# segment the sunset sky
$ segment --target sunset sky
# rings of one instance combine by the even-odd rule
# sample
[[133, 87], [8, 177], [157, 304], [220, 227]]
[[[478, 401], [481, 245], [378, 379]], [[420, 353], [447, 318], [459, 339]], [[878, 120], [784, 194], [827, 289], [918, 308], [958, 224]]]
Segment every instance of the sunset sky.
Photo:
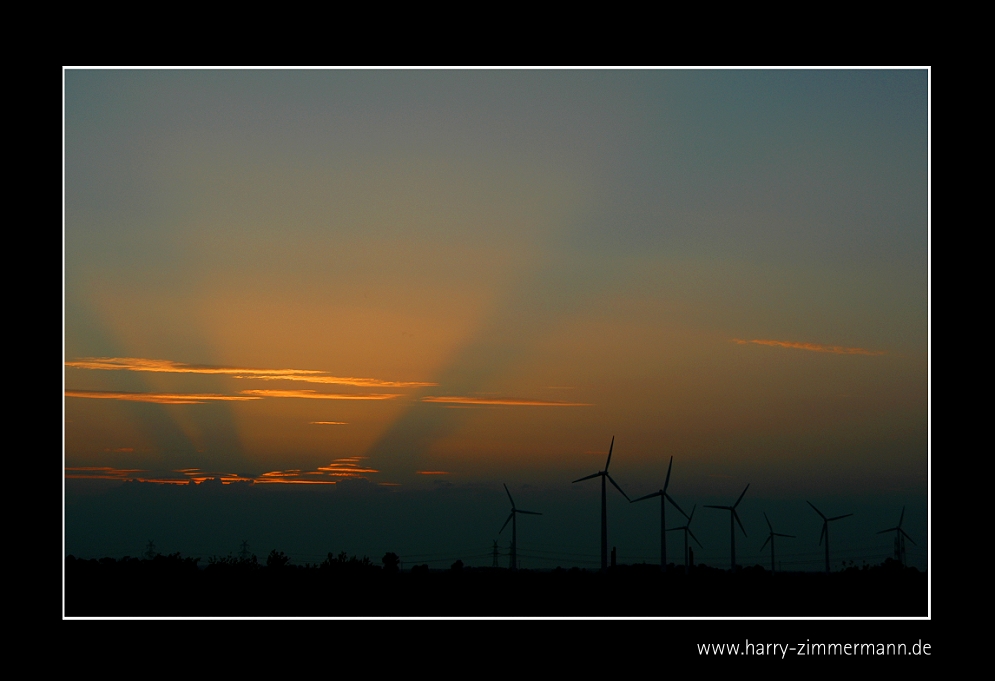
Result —
[[[761, 511], [777, 508], [786, 532], [807, 533], [797, 552], [814, 551], [820, 526], [806, 499], [835, 515], [867, 508], [831, 528], [843, 552], [890, 555], [890, 539], [874, 532], [894, 525], [904, 505], [918, 566], [926, 565], [929, 430], [929, 82], [926, 70], [306, 70], [68, 70], [64, 79], [64, 156], [66, 552], [95, 557], [137, 552], [154, 531], [163, 549], [225, 554], [250, 533], [263, 553], [284, 537], [300, 555], [334, 550], [382, 552], [488, 549], [507, 513], [506, 482], [523, 508], [563, 509], [564, 517], [520, 521], [564, 553], [598, 554], [598, 484], [569, 482], [602, 469], [614, 435], [611, 473], [632, 499], [660, 488], [673, 455], [672, 495], [683, 504], [732, 503], [748, 482], [743, 512], [751, 563], [766, 533]], [[210, 478], [240, 485], [244, 509], [270, 508], [279, 497], [288, 523], [312, 523], [316, 507], [382, 509], [361, 531], [321, 519], [323, 536], [292, 539], [271, 527], [169, 524], [169, 514], [201, 507], [167, 484]], [[611, 534], [652, 563], [660, 512], [610, 497]], [[700, 510], [695, 516], [717, 565], [728, 559], [728, 515]], [[127, 492], [126, 479], [158, 481], [147, 493]], [[403, 529], [419, 515], [418, 540]]]

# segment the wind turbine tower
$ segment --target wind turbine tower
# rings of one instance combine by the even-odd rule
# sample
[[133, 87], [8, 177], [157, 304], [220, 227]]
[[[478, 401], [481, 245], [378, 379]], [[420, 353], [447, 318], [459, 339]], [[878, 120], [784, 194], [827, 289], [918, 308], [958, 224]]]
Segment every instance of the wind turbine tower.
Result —
[[667, 493], [673, 461], [673, 457], [671, 457], [663, 488], [655, 492], [639, 498], [629, 503], [633, 503], [654, 497], [660, 496], [660, 518], [661, 516], [660, 531], [661, 571], [665, 571], [667, 563], [666, 533], [665, 518], [665, 502], [668, 501], [687, 518], [687, 515]]
[[795, 538], [795, 535], [788, 535], [774, 532], [771, 524], [764, 511], [764, 516], [770, 531], [768, 538], [760, 548], [762, 551], [765, 545], [769, 542], [771, 546], [771, 572], [774, 573], [775, 569], [774, 536], [790, 538]]
[[823, 520], [823, 524], [822, 531], [820, 535], [820, 545], [825, 538], [825, 570], [826, 574], [830, 574], [829, 541], [829, 523], [833, 521], [854, 515], [851, 513], [834, 517], [828, 518], [810, 502], [807, 502], [817, 513]]
[[745, 536], [748, 536], [742, 524], [736, 511], [736, 508], [742, 499], [750, 484], [748, 484], [735, 503], [731, 506], [715, 506], [709, 505], [705, 507], [727, 510], [730, 511], [731, 545], [731, 569], [734, 573], [736, 568], [735, 549], [735, 525], [738, 523]]
[[672, 531], [683, 530], [684, 534], [684, 566], [685, 574], [688, 574], [689, 570], [690, 556], [688, 542], [688, 536], [690, 535], [699, 546], [701, 549], [703, 547], [690, 529], [690, 524], [696, 508], [696, 504], [689, 516], [685, 516], [687, 520], [684, 526], [680, 527], [671, 528], [666, 531]]
[[889, 532], [896, 532], [894, 543], [895, 559], [901, 566], [906, 567], [905, 539], [907, 539], [916, 545], [914, 541], [902, 528], [902, 524], [904, 517], [905, 506], [903, 507], [898, 525], [895, 527], [886, 529], [878, 532], [877, 534]]
[[[513, 571], [517, 570], [518, 565], [517, 560], [517, 521], [516, 517], [518, 513], [537, 515], [542, 515], [542, 513], [535, 512], [517, 509], [505, 483], [504, 487], [511, 503], [511, 513], [499, 532], [499, 535], [507, 525], [509, 521], [512, 523], [512, 538], [510, 554], [510, 569]], [[496, 550], [496, 541], [495, 543], [495, 552]]]
[[625, 498], [631, 502], [624, 492], [611, 477], [607, 472], [609, 466], [612, 453], [614, 437], [612, 438], [605, 469], [596, 473], [581, 478], [573, 481], [573, 483], [601, 476], [601, 570], [607, 570], [608, 566], [607, 512], [606, 499], [606, 479], [612, 483]]

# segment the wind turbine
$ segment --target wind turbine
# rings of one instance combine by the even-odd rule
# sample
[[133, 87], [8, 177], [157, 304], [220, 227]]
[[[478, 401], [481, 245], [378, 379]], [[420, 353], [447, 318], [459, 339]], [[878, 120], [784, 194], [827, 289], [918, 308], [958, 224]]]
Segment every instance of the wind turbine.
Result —
[[684, 554], [685, 574], [687, 574], [689, 570], [688, 536], [689, 535], [694, 539], [696, 543], [699, 543], [699, 547], [704, 548], [693, 534], [689, 527], [695, 511], [696, 505], [692, 510], [690, 516], [684, 515], [687, 519], [686, 524], [681, 527], [670, 528], [666, 531], [684, 530]]
[[606, 463], [605, 469], [596, 473], [573, 481], [574, 483], [601, 476], [601, 570], [607, 570], [608, 564], [607, 514], [606, 499], [606, 477], [626, 499], [629, 500], [627, 496], [607, 472], [610, 462], [613, 446], [614, 437], [612, 437], [608, 457]]
[[898, 526], [880, 531], [876, 534], [880, 534], [893, 531], [896, 532], [895, 541], [895, 559], [904, 567], [906, 563], [905, 556], [905, 540], [906, 538], [915, 545], [917, 545], [912, 539], [902, 528], [902, 524], [904, 517], [905, 506], [903, 506]]
[[824, 536], [825, 540], [825, 571], [828, 575], [830, 572], [829, 545], [828, 531], [830, 522], [854, 515], [851, 513], [831, 518], [828, 518], [810, 502], [806, 502], [824, 519], [822, 531], [820, 535], [820, 546]]
[[661, 571], [665, 571], [667, 563], [665, 516], [665, 501], [670, 501], [671, 504], [686, 517], [688, 516], [667, 493], [671, 472], [673, 457], [671, 457], [665, 481], [663, 488], [655, 492], [631, 501], [633, 503], [654, 497], [660, 496], [660, 511], [661, 523], [660, 538], [661, 560]]
[[788, 535], [774, 532], [771, 524], [764, 511], [764, 516], [770, 530], [768, 538], [760, 548], [761, 551], [767, 543], [770, 542], [771, 548], [771, 573], [775, 572], [774, 536], [790, 538], [795, 538], [795, 535]]
[[750, 484], [748, 484], [735, 503], [731, 506], [720, 506], [706, 505], [706, 507], [726, 510], [730, 511], [731, 543], [731, 559], [732, 571], [734, 572], [736, 568], [735, 555], [735, 524], [738, 523], [745, 536], [748, 536], [743, 526], [735, 509], [742, 499]]
[[535, 512], [517, 509], [505, 483], [504, 487], [511, 503], [511, 513], [499, 532], [499, 535], [507, 525], [509, 521], [512, 522], [512, 540], [511, 545], [510, 568], [513, 571], [517, 570], [517, 522], [516, 515], [520, 513], [536, 515], [542, 515], [542, 513]]

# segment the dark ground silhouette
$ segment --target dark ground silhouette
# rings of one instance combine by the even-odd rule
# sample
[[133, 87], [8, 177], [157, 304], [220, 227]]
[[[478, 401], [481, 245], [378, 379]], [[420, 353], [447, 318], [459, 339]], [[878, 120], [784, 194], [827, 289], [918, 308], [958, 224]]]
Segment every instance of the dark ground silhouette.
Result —
[[662, 575], [658, 565], [618, 565], [603, 573], [574, 568], [542, 571], [465, 567], [459, 560], [448, 570], [430, 570], [423, 564], [399, 571], [395, 554], [387, 553], [380, 566], [369, 559], [330, 554], [321, 565], [293, 565], [284, 553], [273, 550], [264, 565], [256, 558], [212, 558], [202, 567], [199, 560], [174, 554], [143, 558], [83, 560], [68, 556], [65, 563], [65, 615], [73, 616], [689, 616], [927, 616], [927, 575], [889, 559], [879, 566], [848, 569], [828, 575], [817, 573], [771, 573], [760, 566], [748, 567], [734, 573], [698, 564], [688, 576], [673, 566]]

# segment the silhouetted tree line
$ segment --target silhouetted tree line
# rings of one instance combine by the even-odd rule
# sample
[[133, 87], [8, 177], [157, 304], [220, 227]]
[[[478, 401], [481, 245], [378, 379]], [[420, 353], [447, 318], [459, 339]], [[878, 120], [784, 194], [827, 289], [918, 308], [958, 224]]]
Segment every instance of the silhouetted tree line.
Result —
[[[263, 563], [255, 556], [213, 556], [202, 566], [200, 558], [182, 557], [179, 553], [142, 558], [65, 559], [66, 611], [68, 615], [684, 615], [913, 616], [927, 614], [927, 575], [890, 558], [878, 565], [850, 565], [832, 574], [792, 572], [772, 574], [761, 565], [745, 566], [735, 573], [701, 564], [695, 565], [686, 576], [682, 566], [670, 565], [663, 575], [656, 564], [617, 565], [604, 572], [575, 568], [542, 571], [468, 567], [459, 559], [447, 569], [432, 570], [424, 563], [402, 570], [400, 556], [388, 551], [376, 565], [370, 558], [329, 553], [322, 563], [295, 565], [285, 553], [273, 549]], [[577, 593], [589, 593], [598, 597], [578, 599]]]

